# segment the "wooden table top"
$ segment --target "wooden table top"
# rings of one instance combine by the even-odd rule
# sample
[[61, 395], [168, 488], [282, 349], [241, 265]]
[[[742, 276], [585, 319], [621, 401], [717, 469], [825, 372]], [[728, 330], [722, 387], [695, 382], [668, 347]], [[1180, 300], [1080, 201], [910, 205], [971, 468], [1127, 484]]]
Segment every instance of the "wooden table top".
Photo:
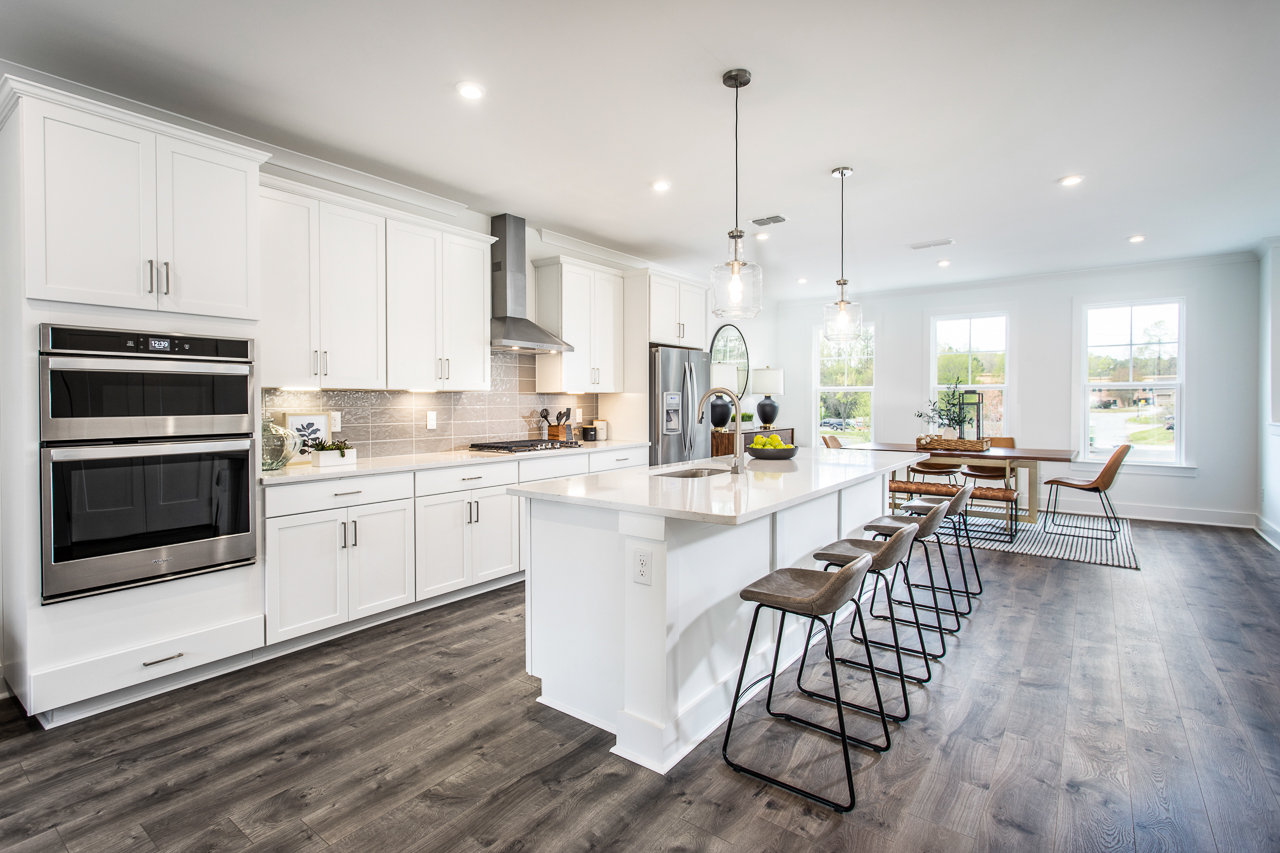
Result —
[[933, 450], [917, 451], [914, 443], [896, 443], [872, 442], [852, 446], [857, 449], [906, 452], [928, 452], [932, 457], [975, 458], [1002, 460], [1070, 463], [1075, 455], [1073, 450], [992, 447], [986, 451]]

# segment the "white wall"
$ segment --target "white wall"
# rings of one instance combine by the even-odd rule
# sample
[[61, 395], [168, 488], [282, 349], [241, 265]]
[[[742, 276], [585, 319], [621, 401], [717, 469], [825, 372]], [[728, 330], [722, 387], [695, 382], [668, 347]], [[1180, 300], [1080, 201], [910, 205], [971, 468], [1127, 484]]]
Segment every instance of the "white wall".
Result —
[[1280, 266], [1277, 255], [1280, 250], [1280, 237], [1271, 239], [1264, 245], [1260, 279], [1259, 423], [1259, 471], [1261, 494], [1258, 530], [1280, 548], [1280, 391], [1276, 387], [1280, 380], [1280, 347], [1276, 338], [1280, 333], [1280, 319], [1275, 315], [1280, 309]]
[[[760, 314], [750, 319], [723, 319], [715, 317], [712, 311], [714, 307], [714, 294], [708, 291], [708, 316], [706, 340], [709, 348], [716, 332], [723, 325], [732, 324], [741, 331], [747, 346], [751, 370], [768, 366], [777, 366], [776, 332], [779, 305], [766, 302]], [[754, 413], [756, 404], [762, 397], [753, 393], [749, 382], [747, 395], [743, 399], [744, 411]]]
[[[913, 414], [927, 402], [930, 316], [1001, 310], [1009, 315], [1008, 431], [1024, 447], [1079, 449], [1080, 390], [1073, 380], [1073, 358], [1078, 357], [1082, 305], [1093, 302], [1177, 298], [1186, 299], [1186, 393], [1182, 420], [1187, 468], [1173, 470], [1127, 464], [1111, 495], [1122, 513], [1132, 517], [1253, 526], [1259, 509], [1258, 430], [1259, 260], [1249, 253], [986, 282], [955, 287], [866, 294], [860, 297], [865, 317], [876, 325], [876, 351], [873, 437], [879, 441], [909, 442], [923, 429]], [[815, 443], [814, 335], [821, 318], [821, 303], [789, 303], [782, 306], [777, 329], [778, 357], [786, 372], [787, 394], [781, 400], [781, 422], [797, 427], [797, 443]], [[1098, 466], [1041, 466], [1041, 476], [1086, 475]], [[1095, 513], [1097, 500], [1083, 494], [1072, 508]]]

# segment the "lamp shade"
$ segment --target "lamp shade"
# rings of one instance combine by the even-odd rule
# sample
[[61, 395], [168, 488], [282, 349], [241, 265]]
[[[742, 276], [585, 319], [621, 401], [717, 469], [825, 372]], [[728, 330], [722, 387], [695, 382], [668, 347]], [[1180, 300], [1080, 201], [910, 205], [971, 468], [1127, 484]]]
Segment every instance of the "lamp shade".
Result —
[[767, 368], [752, 370], [752, 393], [760, 395], [784, 394], [784, 387], [783, 370], [766, 367]]
[[711, 387], [721, 387], [729, 389], [737, 394], [739, 389], [737, 365], [725, 362], [715, 362], [711, 365], [710, 374], [710, 381]]

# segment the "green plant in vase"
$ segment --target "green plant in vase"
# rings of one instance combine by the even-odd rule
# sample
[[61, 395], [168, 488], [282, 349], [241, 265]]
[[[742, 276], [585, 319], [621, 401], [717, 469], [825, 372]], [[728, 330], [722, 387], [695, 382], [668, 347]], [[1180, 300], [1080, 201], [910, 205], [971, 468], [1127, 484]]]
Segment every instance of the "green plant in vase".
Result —
[[306, 442], [306, 446], [311, 452], [332, 451], [338, 451], [341, 458], [345, 458], [347, 450], [353, 449], [351, 445], [347, 440], [328, 441], [321, 439], [314, 439]]
[[958, 380], [941, 392], [937, 400], [930, 400], [926, 410], [916, 412], [915, 417], [923, 421], [927, 428], [935, 425], [942, 429], [944, 437], [955, 438], [954, 434], [959, 428], [973, 424], [973, 412], [962, 407], [962, 396]]

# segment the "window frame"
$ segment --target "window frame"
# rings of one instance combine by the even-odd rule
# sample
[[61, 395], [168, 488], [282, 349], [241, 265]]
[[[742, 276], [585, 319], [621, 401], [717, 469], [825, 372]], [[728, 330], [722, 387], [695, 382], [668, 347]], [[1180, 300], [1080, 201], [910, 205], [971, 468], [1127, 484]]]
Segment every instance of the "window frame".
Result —
[[869, 426], [867, 442], [875, 442], [875, 395], [876, 365], [878, 361], [879, 341], [876, 331], [879, 324], [873, 319], [868, 319], [864, 313], [862, 320], [864, 329], [870, 327], [872, 334], [871, 356], [872, 360], [872, 386], [821, 386], [821, 351], [824, 326], [814, 326], [812, 363], [814, 371], [813, 391], [809, 410], [814, 416], [811, 440], [815, 447], [822, 445], [821, 420], [821, 397], [824, 392], [853, 392], [869, 394]]
[[969, 320], [1003, 317], [1005, 321], [1005, 378], [1003, 384], [960, 384], [960, 391], [973, 390], [980, 392], [984, 390], [998, 390], [1002, 392], [1003, 418], [1001, 423], [1003, 436], [1013, 435], [1012, 426], [1014, 419], [1011, 403], [1012, 395], [1014, 366], [1012, 341], [1013, 311], [995, 310], [934, 315], [930, 317], [927, 325], [929, 362], [927, 373], [926, 400], [937, 399], [937, 395], [947, 386], [940, 386], [938, 379], [938, 358], [937, 325], [940, 321]]
[[[1077, 389], [1080, 412], [1076, 432], [1079, 443], [1079, 457], [1076, 464], [1103, 465], [1109, 456], [1095, 457], [1091, 455], [1089, 438], [1090, 420], [1090, 397], [1093, 389], [1130, 390], [1148, 388], [1174, 388], [1176, 392], [1174, 443], [1174, 459], [1170, 461], [1143, 459], [1126, 460], [1139, 465], [1171, 469], [1191, 468], [1186, 458], [1186, 416], [1187, 367], [1186, 350], [1187, 300], [1184, 296], [1172, 297], [1082, 302], [1080, 306], [1080, 330], [1077, 336], [1079, 353], [1076, 365], [1080, 379]], [[1177, 304], [1179, 313], [1177, 346], [1178, 378], [1173, 381], [1164, 380], [1135, 382], [1095, 383], [1089, 380], [1089, 311], [1097, 309]], [[1129, 347], [1136, 345], [1131, 337]]]

